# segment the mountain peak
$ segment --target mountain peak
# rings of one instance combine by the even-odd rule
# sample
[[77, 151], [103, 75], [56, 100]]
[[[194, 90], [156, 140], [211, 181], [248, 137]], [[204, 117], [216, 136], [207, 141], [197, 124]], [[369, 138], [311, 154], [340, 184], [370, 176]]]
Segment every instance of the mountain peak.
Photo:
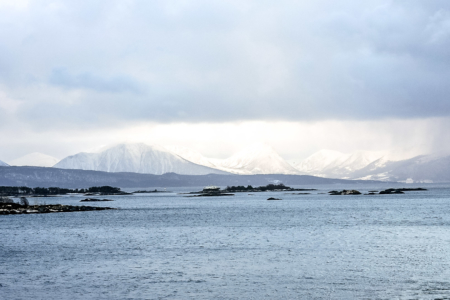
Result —
[[226, 159], [213, 159], [205, 157], [197, 151], [183, 147], [167, 147], [172, 151], [185, 159], [198, 164], [211, 167], [235, 174], [247, 175], [252, 174], [298, 174], [299, 172], [284, 160], [270, 145], [263, 143], [256, 143], [247, 147]]
[[348, 156], [341, 152], [333, 150], [325, 149], [321, 149], [308, 157], [304, 160], [298, 163], [294, 164], [294, 167], [301, 172], [313, 175], [321, 175], [325, 169], [329, 167], [329, 166], [338, 162], [342, 162]]
[[111, 172], [129, 172], [153, 174], [162, 174], [171, 172], [188, 175], [204, 175], [213, 173], [222, 174], [226, 172], [193, 163], [177, 155], [158, 145], [149, 145], [142, 143], [119, 143], [98, 153], [79, 153], [75, 155], [67, 157], [54, 166], [58, 168], [93, 170]]
[[220, 165], [222, 169], [233, 173], [244, 174], [298, 174], [299, 172], [282, 158], [271, 146], [264, 143], [256, 143], [247, 147], [225, 160], [215, 160], [216, 165]]

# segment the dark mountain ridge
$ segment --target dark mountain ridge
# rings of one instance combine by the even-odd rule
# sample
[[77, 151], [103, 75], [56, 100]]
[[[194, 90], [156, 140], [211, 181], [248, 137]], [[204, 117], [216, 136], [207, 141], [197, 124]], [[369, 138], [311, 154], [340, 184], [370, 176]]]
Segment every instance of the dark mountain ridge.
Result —
[[284, 175], [280, 174], [258, 175], [223, 175], [219, 174], [197, 175], [181, 175], [174, 173], [168, 173], [160, 175], [119, 172], [118, 173], [110, 172], [52, 168], [42, 167], [0, 167], [0, 186], [7, 186], [48, 187], [73, 188], [85, 188], [93, 186], [101, 186], [106, 185], [124, 188], [155, 187], [182, 187], [215, 185], [220, 186], [243, 185], [265, 185], [269, 183], [274, 183], [281, 182], [287, 185], [306, 185], [329, 184], [360, 184], [381, 183], [377, 181], [361, 180], [349, 180], [324, 178], [307, 175]]

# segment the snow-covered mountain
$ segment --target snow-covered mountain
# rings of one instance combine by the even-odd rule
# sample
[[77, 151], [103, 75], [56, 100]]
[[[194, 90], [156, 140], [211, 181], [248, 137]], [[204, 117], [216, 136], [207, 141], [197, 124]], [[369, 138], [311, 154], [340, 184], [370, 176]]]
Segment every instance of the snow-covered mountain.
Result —
[[328, 166], [324, 169], [324, 173], [329, 177], [340, 178], [349, 178], [353, 172], [354, 172], [365, 167], [371, 163], [383, 157], [384, 153], [380, 152], [364, 151], [359, 150], [347, 155], [347, 156], [340, 158]]
[[181, 147], [171, 147], [170, 149], [182, 157], [195, 163], [229, 172], [231, 173], [244, 175], [259, 174], [299, 174], [301, 173], [288, 163], [271, 147], [269, 145], [258, 143], [246, 148], [230, 157], [226, 159], [220, 159], [206, 158], [197, 151]]
[[373, 162], [367, 166], [353, 173], [352, 174], [351, 179], [379, 180], [388, 181], [419, 182], [450, 182], [450, 155], [434, 154], [429, 155], [420, 155], [412, 158], [396, 161], [383, 158]]
[[332, 164], [336, 164], [340, 161], [342, 162], [349, 156], [345, 154], [334, 150], [323, 149], [308, 157], [304, 160], [293, 164], [294, 168], [298, 170], [303, 173], [320, 176], [326, 168]]
[[293, 167], [287, 162], [270, 146], [266, 144], [255, 144], [248, 147], [228, 158], [224, 160], [211, 160], [213, 164], [220, 168], [222, 170], [237, 174], [299, 174], [300, 172]]
[[10, 166], [4, 162], [0, 160], [0, 166]]
[[332, 150], [323, 149], [313, 154], [301, 162], [293, 165], [300, 172], [316, 176], [338, 178], [350, 178], [352, 173], [367, 166], [385, 155], [385, 152], [361, 151], [357, 151], [347, 154]]
[[385, 181], [422, 182], [446, 182], [450, 181], [450, 153], [437, 153], [429, 155], [421, 155], [412, 157], [411, 153], [358, 151], [349, 154], [345, 154], [330, 150], [321, 150], [299, 163], [294, 165], [300, 171], [310, 175], [333, 178], [348, 179], [378, 180]]
[[34, 152], [13, 160], [9, 162], [10, 165], [15, 166], [32, 166], [47, 167], [51, 167], [60, 161], [56, 158], [48, 155], [36, 152]]
[[325, 149], [318, 151], [299, 163], [294, 164], [294, 167], [301, 172], [307, 174], [325, 177], [346, 178], [353, 172], [365, 167], [369, 164], [383, 156], [384, 153], [380, 152], [362, 151], [356, 151], [352, 153], [346, 154], [337, 151]]
[[221, 174], [226, 174], [226, 172], [196, 164], [185, 159], [158, 145], [148, 145], [141, 143], [135, 144], [119, 144], [97, 153], [80, 153], [65, 158], [55, 165], [54, 168], [79, 169], [112, 172], [130, 172], [154, 174], [162, 174], [172, 172], [179, 174], [192, 175]]
[[165, 148], [155, 145], [150, 146], [145, 144], [120, 144], [95, 153], [80, 153], [67, 157], [54, 166], [57, 168], [93, 170], [112, 172], [130, 172], [156, 174], [162, 174], [170, 172], [189, 175], [220, 174], [227, 174], [231, 173], [243, 175], [260, 174], [305, 174], [331, 178], [419, 182], [441, 182], [450, 181], [450, 154], [446, 153], [408, 157], [399, 154], [365, 151], [357, 151], [347, 154], [331, 150], [321, 150], [299, 163], [292, 166], [285, 161], [273, 148], [265, 144], [255, 144], [237, 153], [226, 159], [219, 159], [207, 158], [197, 151], [183, 147], [171, 147]]
[[219, 168], [214, 164], [212, 163], [210, 159], [204, 156], [199, 152], [193, 149], [185, 147], [179, 146], [167, 146], [169, 147], [164, 147], [173, 153], [183, 158], [196, 164], [197, 164], [213, 168]]

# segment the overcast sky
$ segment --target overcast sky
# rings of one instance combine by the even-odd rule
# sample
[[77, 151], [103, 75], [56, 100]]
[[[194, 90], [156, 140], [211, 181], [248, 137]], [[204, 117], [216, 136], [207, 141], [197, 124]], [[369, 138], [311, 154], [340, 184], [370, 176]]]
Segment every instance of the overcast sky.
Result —
[[226, 157], [247, 143], [263, 141], [272, 145], [287, 159], [302, 158], [323, 147], [342, 151], [406, 149], [416, 148], [420, 151], [441, 150], [448, 147], [450, 122], [450, 0], [360, 1], [336, 1], [328, 0], [306, 1], [126, 1], [48, 1], [0, 0], [0, 160], [7, 161], [31, 152], [42, 152], [59, 158], [105, 144], [124, 141], [136, 141], [193, 147], [209, 156]]

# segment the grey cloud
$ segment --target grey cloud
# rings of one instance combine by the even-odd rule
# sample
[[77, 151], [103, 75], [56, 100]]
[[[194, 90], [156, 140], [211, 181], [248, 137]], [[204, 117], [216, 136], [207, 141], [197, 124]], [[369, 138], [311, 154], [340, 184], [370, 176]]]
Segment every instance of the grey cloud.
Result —
[[27, 102], [15, 116], [38, 126], [78, 126], [79, 122], [103, 127], [107, 119], [115, 121], [140, 120], [163, 122], [187, 121], [290, 120], [421, 118], [450, 115], [450, 51], [450, 3], [446, 1], [363, 1], [327, 1], [311, 2], [285, 1], [274, 3], [263, 1], [233, 1], [225, 2], [197, 1], [182, 2], [172, 1], [33, 1], [26, 11], [0, 11], [0, 16], [8, 30], [0, 31], [0, 87], [11, 98]]
[[118, 93], [124, 92], [139, 93], [141, 92], [142, 88], [136, 80], [127, 76], [116, 76], [109, 78], [103, 78], [88, 72], [75, 75], [69, 74], [66, 68], [57, 68], [52, 71], [49, 80], [50, 84], [67, 88], [80, 88], [89, 89], [101, 92]]

